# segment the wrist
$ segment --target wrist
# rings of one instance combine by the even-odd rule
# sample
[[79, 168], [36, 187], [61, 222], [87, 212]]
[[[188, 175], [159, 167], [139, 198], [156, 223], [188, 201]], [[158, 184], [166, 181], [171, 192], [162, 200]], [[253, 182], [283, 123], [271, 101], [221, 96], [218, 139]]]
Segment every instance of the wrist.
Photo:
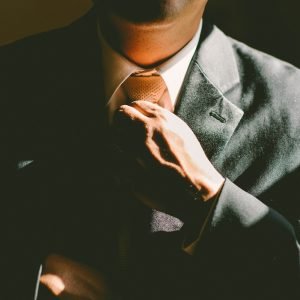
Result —
[[221, 191], [225, 181], [225, 178], [220, 174], [216, 172], [214, 175], [208, 178], [204, 179], [202, 178], [194, 180], [195, 183], [191, 183], [189, 186], [188, 192], [190, 193], [195, 201], [199, 201], [206, 202], [214, 200], [220, 192]]
[[205, 216], [219, 195], [225, 182], [225, 178], [218, 173], [212, 180], [201, 181], [194, 183], [189, 182], [185, 187], [177, 196], [181, 195], [184, 200], [181, 207], [176, 207], [176, 211], [174, 211], [174, 215], [180, 219], [185, 223], [188, 222], [201, 221], [202, 217], [200, 216]]
[[203, 198], [201, 199], [205, 202], [209, 201], [213, 201], [220, 193], [225, 182], [225, 178], [218, 174], [218, 176], [215, 176], [214, 179], [205, 186], [205, 193], [203, 193]]
[[180, 216], [180, 219], [185, 223], [183, 224], [188, 224], [198, 228], [204, 221], [213, 205], [214, 205], [215, 201], [197, 201], [195, 198], [191, 200], [193, 201], [186, 201], [184, 208], [182, 208]]

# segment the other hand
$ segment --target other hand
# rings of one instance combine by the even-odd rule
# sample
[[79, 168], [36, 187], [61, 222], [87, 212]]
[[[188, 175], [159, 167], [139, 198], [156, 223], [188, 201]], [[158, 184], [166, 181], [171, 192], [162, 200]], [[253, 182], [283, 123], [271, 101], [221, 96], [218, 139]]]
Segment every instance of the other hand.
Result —
[[105, 300], [112, 299], [110, 290], [106, 281], [102, 275], [86, 266], [59, 255], [49, 255], [46, 260], [44, 267], [43, 274], [40, 279], [41, 284], [47, 287], [52, 294], [63, 300]]

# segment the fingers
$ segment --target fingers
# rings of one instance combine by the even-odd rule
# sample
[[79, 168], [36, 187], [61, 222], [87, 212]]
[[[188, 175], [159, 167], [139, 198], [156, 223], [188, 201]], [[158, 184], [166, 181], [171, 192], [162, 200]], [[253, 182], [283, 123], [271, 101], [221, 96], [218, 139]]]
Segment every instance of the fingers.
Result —
[[148, 120], [147, 117], [155, 117], [162, 114], [162, 112], [168, 112], [168, 111], [164, 109], [157, 104], [148, 101], [140, 100], [138, 101], [134, 101], [129, 105], [122, 105], [119, 110], [119, 112], [123, 113], [129, 117], [131, 118], [129, 119], [145, 122]]
[[56, 255], [50, 255], [46, 258], [44, 273], [40, 279], [41, 284], [48, 288], [50, 292], [56, 296], [59, 296], [61, 300], [90, 299], [104, 300], [109, 299], [110, 290], [104, 277], [98, 272], [82, 264], [62, 256]]
[[56, 296], [60, 295], [65, 289], [65, 285], [61, 277], [58, 276], [53, 274], [44, 274], [46, 275], [42, 275], [40, 279], [40, 282], [44, 285]]
[[159, 110], [163, 108], [157, 104], [149, 101], [143, 100], [137, 100], [139, 101], [134, 101], [131, 103], [134, 107], [135, 106], [139, 107], [148, 112], [151, 112]]
[[122, 105], [119, 110], [119, 114], [120, 113], [130, 118], [130, 120], [134, 121], [138, 121], [144, 123], [148, 122], [147, 121], [147, 116], [140, 111], [140, 110], [128, 105]]
[[148, 117], [134, 107], [127, 105], [122, 105], [116, 113], [114, 119], [112, 130], [112, 136], [115, 142], [123, 151], [127, 149], [131, 152], [132, 145], [136, 144], [136, 140], [142, 140], [145, 135], [145, 126], [148, 122]]
[[139, 101], [135, 101], [131, 103], [131, 105], [145, 115], [149, 117], [155, 117], [160, 110], [162, 110], [162, 109], [159, 105], [148, 101], [140, 100]]

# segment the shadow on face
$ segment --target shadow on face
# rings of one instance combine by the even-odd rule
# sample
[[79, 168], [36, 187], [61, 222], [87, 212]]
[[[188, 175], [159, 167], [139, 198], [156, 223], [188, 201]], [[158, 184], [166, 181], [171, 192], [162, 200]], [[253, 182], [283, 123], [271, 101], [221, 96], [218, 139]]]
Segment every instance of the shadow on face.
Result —
[[99, 16], [99, 26], [103, 36], [110, 46], [129, 60], [140, 66], [147, 67], [152, 67], [160, 64], [168, 59], [185, 46], [192, 38], [197, 30], [205, 8], [207, 0], [94, 0]]
[[103, 12], [113, 14], [125, 19], [133, 23], [147, 23], [154, 22], [171, 21], [175, 19], [185, 11], [190, 8], [196, 3], [200, 4], [202, 2], [204, 5], [208, 0], [94, 0], [95, 3]]

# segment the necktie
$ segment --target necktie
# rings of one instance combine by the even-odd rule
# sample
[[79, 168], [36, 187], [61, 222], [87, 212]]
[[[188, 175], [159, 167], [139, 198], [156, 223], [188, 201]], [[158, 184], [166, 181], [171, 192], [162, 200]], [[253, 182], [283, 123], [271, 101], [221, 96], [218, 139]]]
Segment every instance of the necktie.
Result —
[[[163, 79], [156, 70], [141, 71], [133, 73], [126, 79], [122, 85], [122, 88], [129, 102], [139, 100], [146, 100], [158, 104], [163, 107], [172, 111], [173, 109], [167, 87]], [[137, 207], [140, 207], [133, 201], [123, 201], [120, 203], [121, 209], [119, 239], [119, 253], [121, 272], [123, 272], [124, 280], [127, 277], [126, 274], [130, 268], [135, 258], [134, 254], [136, 250], [134, 245], [139, 242], [139, 237], [135, 234], [136, 230], [133, 223], [133, 219], [136, 219]]]
[[146, 100], [151, 102], [156, 103], [166, 108], [170, 109], [171, 105], [166, 85], [162, 77], [158, 74], [156, 70], [152, 70], [150, 71], [142, 71], [134, 73], [126, 79], [122, 86], [125, 93], [127, 97], [130, 101], [142, 100]]

